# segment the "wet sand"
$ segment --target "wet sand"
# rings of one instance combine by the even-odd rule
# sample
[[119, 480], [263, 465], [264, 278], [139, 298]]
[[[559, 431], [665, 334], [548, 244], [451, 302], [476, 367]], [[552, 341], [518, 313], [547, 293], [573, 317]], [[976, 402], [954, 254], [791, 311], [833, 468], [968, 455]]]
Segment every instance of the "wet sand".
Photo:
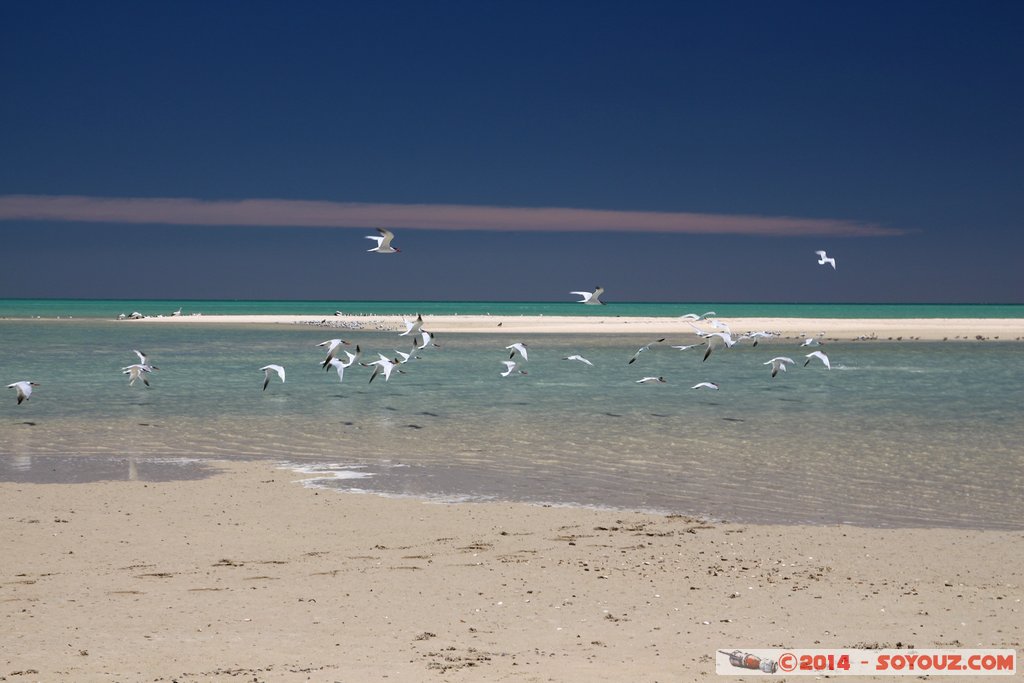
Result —
[[[825, 340], [875, 339], [879, 340], [972, 341], [983, 340], [1024, 341], [1024, 319], [837, 319], [801, 318], [723, 318], [735, 335], [750, 331], [770, 331], [788, 339], [820, 335]], [[694, 330], [687, 322], [677, 318], [581, 316], [427, 316], [423, 326], [434, 333], [581, 334], [613, 335], [630, 333], [692, 335]], [[342, 328], [399, 331], [405, 330], [401, 316], [203, 315], [158, 317], [121, 321], [127, 324], [302, 324], [333, 326]], [[697, 325], [705, 331], [716, 331], [709, 324], [702, 322]]]
[[0, 621], [0, 680], [19, 681], [502, 681], [657, 681], [714, 680], [714, 650], [763, 647], [1021, 647], [1024, 603], [1024, 533], [941, 529], [883, 530], [858, 528], [709, 524], [693, 519], [622, 512], [491, 503], [450, 505], [303, 488], [293, 472], [258, 462], [215, 462], [221, 473], [202, 479], [170, 482], [130, 481], [59, 484], [0, 483]]

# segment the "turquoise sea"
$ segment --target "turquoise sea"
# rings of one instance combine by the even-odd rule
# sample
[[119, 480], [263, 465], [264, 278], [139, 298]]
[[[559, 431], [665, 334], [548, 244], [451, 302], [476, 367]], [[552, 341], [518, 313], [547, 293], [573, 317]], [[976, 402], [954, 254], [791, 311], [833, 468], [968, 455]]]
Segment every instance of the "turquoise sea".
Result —
[[[343, 382], [319, 366], [324, 352], [315, 344], [339, 335], [362, 347], [365, 361], [409, 347], [396, 331], [323, 329], [305, 325], [151, 325], [111, 320], [119, 312], [224, 312], [423, 313], [425, 318], [440, 312], [505, 313], [520, 305], [525, 313], [590, 313], [590, 307], [547, 304], [284, 302], [6, 302], [0, 319], [0, 384], [29, 379], [40, 383], [30, 401], [17, 406], [13, 389], [0, 394], [0, 481], [68, 481], [115, 478], [167, 479], [208, 474], [214, 459], [257, 458], [279, 463], [290, 475], [326, 487], [448, 501], [505, 500], [674, 512], [744, 522], [1024, 529], [1024, 345], [1012, 342], [835, 342], [826, 346], [833, 368], [800, 364], [772, 380], [764, 362], [779, 354], [802, 360], [805, 350], [788, 341], [717, 351], [704, 363], [699, 349], [678, 352], [668, 346], [696, 341], [687, 335], [654, 347], [631, 366], [626, 362], [647, 339], [641, 336], [537, 335], [519, 340], [497, 334], [446, 334], [388, 382], [369, 382], [370, 368], [350, 367]], [[646, 315], [644, 307], [671, 315], [715, 309], [726, 321], [730, 315], [790, 315], [781, 304], [622, 304], [623, 315]], [[150, 376], [152, 387], [129, 386], [120, 368], [135, 362], [136, 347], [161, 369]], [[935, 316], [1021, 317], [1020, 307], [934, 307]], [[512, 341], [526, 341], [531, 352], [526, 375], [500, 377]], [[850, 309], [851, 318], [880, 307], [797, 305], [791, 315]], [[274, 380], [265, 392], [260, 367], [270, 362], [287, 367], [287, 383]], [[662, 374], [666, 384], [637, 384], [635, 379]], [[562, 359], [576, 352], [593, 361], [593, 367]], [[690, 389], [701, 380], [719, 383], [719, 391]], [[595, 311], [613, 315], [613, 304]]]
[[419, 313], [426, 315], [507, 315], [608, 316], [643, 316], [676, 317], [689, 312], [700, 314], [713, 310], [720, 317], [868, 318], [1024, 318], [1024, 304], [850, 304], [681, 302], [677, 303], [611, 302], [603, 306], [585, 306], [570, 302], [455, 302], [433, 301], [268, 301], [246, 300], [99, 300], [61, 299], [0, 299], [0, 318], [28, 318], [41, 317], [112, 318], [137, 311], [147, 316], [168, 315], [181, 308], [183, 315], [202, 314], [332, 315], [339, 310], [347, 314], [412, 315]]

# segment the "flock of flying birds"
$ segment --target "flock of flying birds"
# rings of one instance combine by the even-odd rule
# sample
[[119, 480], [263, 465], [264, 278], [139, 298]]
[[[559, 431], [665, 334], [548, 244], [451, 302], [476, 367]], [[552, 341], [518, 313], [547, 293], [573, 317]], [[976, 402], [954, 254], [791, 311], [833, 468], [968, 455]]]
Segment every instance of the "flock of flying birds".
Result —
[[[394, 372], [405, 373], [399, 366], [421, 357], [415, 353], [437, 345], [431, 332], [423, 329], [423, 317], [418, 314], [415, 320], [403, 319], [406, 329], [398, 336], [411, 337], [413, 341], [410, 352], [395, 351], [394, 358], [379, 352], [377, 360], [363, 362], [361, 347], [357, 344], [353, 353], [341, 347], [351, 346], [351, 342], [338, 338], [327, 340], [316, 346], [326, 347], [327, 355], [321, 365], [325, 371], [336, 370], [340, 382], [344, 381], [345, 370], [355, 365], [374, 368], [369, 379], [370, 384], [380, 375], [387, 383]], [[694, 344], [672, 346], [671, 348], [684, 351], [692, 348], [705, 347], [703, 362], [717, 349], [730, 348], [743, 340], [752, 340], [755, 347], [760, 339], [775, 337], [775, 333], [764, 331], [743, 333], [734, 339], [727, 324], [717, 319], [715, 312], [710, 311], [700, 315], [689, 313], [681, 317], [702, 341]], [[503, 377], [529, 374], [525, 367], [529, 352], [526, 342], [516, 342], [505, 347], [510, 359], [502, 361], [506, 369], [499, 374]], [[121, 372], [128, 377], [129, 387], [140, 381], [147, 387], [151, 386], [147, 376], [160, 368], [150, 363], [146, 353], [133, 349], [139, 362], [121, 368]], [[389, 229], [377, 228], [378, 235], [365, 236], [378, 244], [367, 252], [385, 254], [399, 253], [401, 249], [391, 246], [394, 235]], [[23, 380], [6, 386], [17, 391], [17, 404], [29, 401], [38, 382]], [[285, 368], [277, 364], [268, 364], [259, 369], [265, 374], [262, 387], [265, 392], [275, 374], [283, 384], [287, 378]], [[581, 297], [578, 303], [590, 305], [604, 305], [600, 298], [605, 290], [599, 286], [592, 291], [575, 291], [570, 293]], [[787, 366], [796, 364], [795, 360], [786, 356], [777, 356], [763, 363], [771, 366], [771, 377], [775, 378], [779, 372], [786, 372]], [[816, 359], [830, 370], [831, 366], [828, 356], [819, 349], [806, 354], [804, 367]], [[652, 346], [666, 342], [664, 337], [638, 348], [626, 364], [634, 364], [643, 352], [650, 350]], [[819, 249], [817, 264], [836, 268], [836, 260]], [[647, 376], [635, 381], [639, 384], [667, 383], [664, 376]], [[578, 354], [572, 354], [562, 359], [592, 366], [593, 362]], [[713, 382], [699, 382], [690, 388], [718, 390], [720, 386]], [[705, 331], [693, 323], [702, 321], [709, 323], [716, 331]], [[816, 346], [821, 343], [811, 337], [804, 340], [800, 347]], [[343, 351], [347, 359], [340, 360], [339, 351]]]

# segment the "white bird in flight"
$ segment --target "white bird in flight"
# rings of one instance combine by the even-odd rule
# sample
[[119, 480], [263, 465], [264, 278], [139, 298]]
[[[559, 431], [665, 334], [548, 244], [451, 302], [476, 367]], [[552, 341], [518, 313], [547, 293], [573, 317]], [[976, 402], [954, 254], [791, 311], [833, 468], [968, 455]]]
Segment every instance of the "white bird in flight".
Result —
[[578, 354], [574, 354], [567, 357], [564, 357], [563, 360], [577, 361], [589, 366], [593, 366], [592, 362]]
[[327, 369], [331, 368], [335, 368], [337, 372], [339, 378], [339, 382], [343, 382], [345, 368], [349, 367], [351, 363], [347, 364], [343, 363], [340, 359], [336, 358], [332, 358], [327, 364]]
[[[370, 378], [369, 383], [372, 383], [378, 374], [383, 374], [385, 382], [389, 381], [391, 374], [401, 362], [397, 359], [390, 359], [379, 353], [379, 360], [366, 364], [376, 366]], [[397, 371], [404, 374], [402, 370], [398, 369]]]
[[715, 316], [717, 314], [713, 311], [708, 311], [703, 314], [698, 316], [697, 314], [691, 313], [686, 314], [680, 317], [682, 320], [691, 321], [699, 321], [699, 320]]
[[40, 386], [38, 383], [30, 381], [20, 381], [7, 385], [7, 388], [17, 389], [17, 404], [20, 404], [30, 398], [32, 394], [34, 386]]
[[422, 338], [422, 342], [418, 344], [414, 338], [413, 343], [413, 348], [416, 350], [422, 350], [430, 346], [440, 348], [439, 345], [433, 342], [433, 334], [425, 330], [420, 330], [420, 334]]
[[772, 366], [771, 377], [774, 378], [780, 370], [784, 372], [787, 370], [787, 364], [796, 364], [793, 359], [786, 357], [776, 357], [762, 364]]
[[593, 292], [577, 291], [569, 292], [583, 298], [576, 303], [580, 303], [594, 305], [603, 305], [605, 302], [600, 301], [600, 297], [605, 291], [603, 287], [597, 286]]
[[413, 360], [422, 359], [422, 356], [415, 356], [410, 353], [395, 350], [395, 353], [400, 357], [396, 359], [399, 364], [404, 364], [409, 362]]
[[701, 382], [694, 385], [690, 389], [708, 389], [717, 390], [719, 389], [719, 385], [715, 383], [709, 382]]
[[154, 370], [158, 370], [160, 368], [144, 363], [139, 364], [135, 364], [122, 368], [122, 374], [129, 375], [129, 386], [133, 386], [135, 381], [141, 379], [144, 385], [148, 387], [151, 386], [143, 373], [150, 373]]
[[283, 384], [285, 381], [285, 368], [276, 364], [269, 364], [260, 368], [265, 374], [265, 379], [263, 385], [263, 390], [265, 391], [270, 381], [270, 373], [275, 372], [280, 378]]
[[804, 356], [808, 359], [804, 364], [805, 367], [810, 363], [813, 358], [818, 358], [823, 364], [827, 369], [831, 370], [830, 362], [828, 356], [824, 353], [820, 351], [814, 351]]
[[707, 345], [707, 349], [702, 362], [707, 360], [713, 351], [718, 348], [730, 348], [736, 343], [728, 332], [719, 332], [705, 335]]
[[528, 371], [520, 369], [518, 362], [510, 360], [506, 361], [502, 361], [506, 368], [505, 372], [500, 373], [502, 377], [507, 377], [515, 373], [526, 375]]
[[519, 353], [524, 360], [528, 360], [528, 356], [527, 347], [526, 343], [518, 342], [505, 347], [507, 349], [511, 350], [509, 357], [511, 360], [517, 352]]
[[684, 345], [675, 345], [671, 346], [671, 348], [683, 351], [693, 348], [703, 346], [703, 342], [698, 344]]
[[379, 235], [375, 235], [366, 236], [366, 239], [377, 240], [377, 246], [366, 251], [373, 252], [384, 254], [390, 254], [399, 252], [401, 250], [390, 245], [395, 235], [389, 230], [382, 228], [377, 228]]
[[357, 355], [347, 351], [345, 352], [348, 357], [348, 362], [346, 363], [336, 357], [331, 359], [325, 364], [324, 369], [335, 368], [339, 378], [339, 382], [343, 382], [344, 372], [345, 369], [352, 366], [358, 359]]
[[656, 377], [652, 376], [648, 376], [638, 380], [636, 380], [636, 383], [644, 384], [653, 383], [666, 383], [665, 377], [660, 376]]
[[800, 345], [800, 347], [819, 346], [821, 342], [812, 337], [807, 337]]
[[342, 345], [350, 345], [350, 342], [345, 340], [336, 338], [337, 339], [331, 339], [317, 344], [318, 347], [328, 346], [328, 354], [321, 366], [326, 369], [331, 360], [335, 358], [339, 350]]
[[399, 336], [404, 336], [411, 335], [415, 336], [420, 332], [423, 322], [421, 314], [418, 314], [416, 319], [413, 321], [403, 318], [404, 323], [406, 327], [406, 331], [400, 334]]
[[639, 348], [633, 355], [626, 365], [631, 364], [636, 361], [640, 354], [650, 349], [650, 347], [654, 344], [660, 343], [665, 341], [665, 338], [661, 338], [654, 341]]
[[835, 258], [827, 256], [826, 251], [822, 250], [819, 250], [815, 252], [819, 259], [817, 262], [820, 265], [830, 264], [835, 271], [836, 268], [836, 262]]
[[716, 318], [712, 318], [708, 320], [710, 325], [716, 329], [723, 331], [727, 333], [731, 334], [731, 330], [728, 324], [725, 323]]

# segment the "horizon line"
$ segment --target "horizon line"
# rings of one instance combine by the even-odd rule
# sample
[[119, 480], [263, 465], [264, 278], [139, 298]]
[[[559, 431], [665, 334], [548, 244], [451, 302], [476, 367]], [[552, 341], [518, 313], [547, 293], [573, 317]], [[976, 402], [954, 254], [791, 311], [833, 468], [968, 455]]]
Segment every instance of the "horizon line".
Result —
[[687, 212], [639, 211], [553, 207], [523, 207], [452, 204], [411, 204], [344, 202], [316, 200], [268, 199], [212, 200], [192, 198], [125, 198], [76, 195], [17, 195], [0, 195], [0, 221], [36, 221], [258, 227], [388, 228], [451, 231], [532, 232], [636, 232], [711, 235], [746, 235], [772, 237], [828, 236], [835, 237], [883, 237], [904, 235], [911, 231], [868, 222], [840, 219]]

